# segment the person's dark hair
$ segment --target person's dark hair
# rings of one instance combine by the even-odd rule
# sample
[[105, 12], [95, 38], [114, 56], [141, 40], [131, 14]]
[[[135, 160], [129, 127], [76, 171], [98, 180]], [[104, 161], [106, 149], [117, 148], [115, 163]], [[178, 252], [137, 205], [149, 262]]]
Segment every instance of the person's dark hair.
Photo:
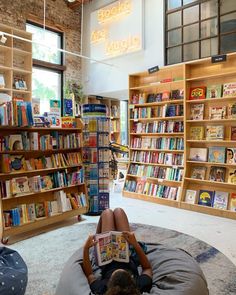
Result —
[[141, 294], [137, 288], [135, 283], [129, 272], [121, 269], [116, 271], [112, 274], [112, 275], [108, 283], [108, 288], [106, 293], [104, 294], [107, 295], [139, 295]]

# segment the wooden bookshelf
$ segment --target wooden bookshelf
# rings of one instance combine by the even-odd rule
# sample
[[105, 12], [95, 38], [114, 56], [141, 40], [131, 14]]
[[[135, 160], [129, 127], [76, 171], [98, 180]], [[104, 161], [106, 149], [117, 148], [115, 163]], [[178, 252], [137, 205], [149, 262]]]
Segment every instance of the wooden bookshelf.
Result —
[[[82, 124], [81, 120], [77, 120], [77, 128], [46, 128], [28, 127], [6, 126], [0, 126], [0, 213], [2, 232], [1, 238], [3, 242], [7, 242], [9, 236], [21, 234], [27, 231], [36, 230], [41, 227], [75, 216], [88, 212], [87, 190], [84, 182], [74, 182], [69, 180], [69, 178], [63, 180], [64, 184], [58, 180], [58, 185], [53, 180], [53, 186], [49, 189], [42, 188], [37, 191], [31, 188], [23, 193], [13, 193], [12, 188], [12, 180], [21, 178], [28, 179], [32, 177], [42, 177], [52, 175], [58, 173], [63, 173], [67, 176], [83, 168], [82, 162], [67, 162], [70, 164], [54, 164], [48, 168], [43, 167], [39, 169], [29, 169], [26, 165], [18, 171], [10, 166], [13, 158], [22, 155], [24, 161], [32, 159], [42, 159], [43, 156], [51, 158], [59, 154], [66, 156], [71, 153], [76, 154], [80, 154], [82, 160]], [[5, 44], [0, 44], [0, 72], [4, 77], [5, 87], [0, 88], [0, 95], [7, 94], [10, 99], [15, 98], [20, 98], [31, 103], [32, 91], [32, 43], [7, 36], [7, 40]], [[81, 206], [76, 209], [58, 213], [53, 212], [51, 217], [47, 210], [52, 201], [57, 200], [53, 193], [64, 191], [66, 193], [85, 194], [86, 206]], [[30, 147], [19, 150], [14, 150], [6, 146], [6, 142], [13, 135], [21, 136], [24, 131], [30, 146], [30, 141], [29, 134], [34, 133], [38, 134], [39, 149], [33, 149]], [[56, 134], [62, 137], [74, 134], [81, 140], [72, 147], [71, 144], [67, 146], [63, 144], [62, 149], [60, 144], [55, 145], [51, 148], [46, 149], [41, 146], [40, 137], [47, 135], [52, 137]], [[30, 219], [29, 204], [43, 203], [45, 207], [45, 217]], [[29, 33], [0, 24], [0, 31], [15, 35], [31, 41], [33, 36]], [[13, 219], [13, 209], [18, 208], [20, 219], [18, 223], [14, 225], [6, 226], [6, 211], [9, 211], [9, 217]], [[26, 82], [27, 89], [16, 89], [13, 80], [18, 77]], [[2, 163], [5, 156], [9, 161], [9, 171], [5, 171], [6, 162]], [[10, 190], [6, 194], [6, 187], [4, 186], [8, 181]], [[24, 213], [22, 208], [27, 208]]]
[[[174, 186], [180, 186], [181, 190], [177, 199], [173, 200], [155, 196], [151, 193], [146, 191], [143, 193], [132, 188], [126, 186], [123, 191], [123, 195], [127, 197], [144, 200], [157, 203], [227, 218], [236, 219], [236, 212], [230, 210], [231, 194], [236, 192], [236, 183], [229, 183], [229, 177], [232, 170], [236, 171], [236, 159], [234, 163], [227, 163], [227, 154], [223, 163], [210, 162], [207, 155], [206, 162], [190, 160], [189, 155], [191, 148], [206, 148], [209, 154], [209, 149], [215, 147], [235, 149], [236, 155], [236, 140], [231, 138], [231, 127], [236, 127], [236, 116], [232, 117], [228, 117], [228, 108], [229, 104], [236, 103], [236, 95], [228, 96], [223, 93], [212, 98], [208, 97], [204, 99], [189, 99], [190, 93], [190, 88], [205, 86], [207, 91], [211, 85], [221, 85], [236, 82], [236, 54], [227, 54], [227, 61], [213, 64], [209, 58], [161, 68], [158, 72], [150, 75], [146, 72], [129, 75], [129, 118], [130, 154], [129, 169], [126, 178], [126, 182], [132, 180], [169, 185]], [[139, 170], [137, 175], [129, 171], [135, 164], [144, 166], [145, 167], [149, 166], [162, 168], [169, 167], [180, 168], [184, 169], [184, 173], [182, 181], [174, 181], [146, 176], [147, 170]], [[184, 131], [179, 133], [175, 132], [171, 133], [163, 132], [158, 133], [144, 130], [138, 131], [133, 128], [134, 124], [158, 123], [164, 120], [174, 120], [183, 121], [184, 125]], [[163, 116], [157, 116], [152, 114], [148, 117], [132, 117], [135, 109], [160, 107], [172, 105], [178, 105], [182, 103], [184, 106], [184, 111], [183, 115], [170, 118]], [[180, 165], [168, 165], [155, 161], [151, 163], [142, 162], [142, 160], [137, 160], [131, 155], [142, 152], [157, 153], [180, 154], [184, 155], [184, 162]], [[200, 190], [218, 191], [228, 193], [228, 204], [227, 209], [221, 209], [205, 206], [198, 203], [199, 193]], [[176, 148], [172, 150], [158, 148], [140, 143], [144, 140], [166, 138], [170, 137], [175, 138], [183, 138], [185, 147], [181, 150]], [[148, 102], [148, 95], [160, 93], [184, 88], [184, 100], [179, 99], [163, 101]], [[206, 137], [206, 129], [208, 125], [211, 128], [218, 125], [223, 126], [224, 132], [224, 138], [219, 140]], [[204, 105], [204, 116], [199, 120], [191, 120], [191, 109], [195, 103]], [[215, 107], [223, 107], [227, 107], [226, 116], [214, 119], [210, 115], [210, 108]], [[192, 168], [205, 167], [206, 171], [204, 179], [196, 179], [191, 176]], [[211, 173], [218, 167], [224, 169], [224, 181], [213, 181]], [[195, 139], [191, 137], [191, 127], [202, 127], [204, 131], [203, 139]], [[185, 196], [188, 189], [197, 191], [195, 204], [186, 203]], [[133, 102], [133, 95], [141, 97], [141, 101]], [[133, 147], [133, 139], [137, 137], [137, 145]], [[159, 83], [163, 80], [167, 83]], [[169, 78], [173, 80], [164, 80]]]
[[[147, 72], [134, 74], [129, 76], [129, 126], [130, 158], [128, 172], [126, 176], [125, 185], [123, 192], [123, 196], [146, 200], [157, 203], [178, 207], [182, 188], [183, 166], [183, 156], [184, 152], [183, 148], [184, 102], [183, 96], [179, 95], [171, 95], [173, 90], [183, 90], [184, 86], [184, 69], [183, 65], [164, 67], [156, 73], [149, 75]], [[162, 194], [162, 197], [156, 197], [162, 193], [156, 191], [157, 184], [170, 191], [166, 195]], [[164, 92], [167, 97], [156, 98], [150, 97]], [[131, 191], [129, 184], [133, 182], [137, 184], [135, 190]], [[177, 141], [182, 141], [182, 147], [177, 149]], [[140, 173], [132, 172], [134, 168], [141, 169]], [[146, 160], [138, 159], [139, 155], [143, 155]], [[159, 154], [164, 159], [158, 159], [154, 157]], [[170, 145], [170, 141], [175, 142], [176, 147]], [[174, 157], [182, 159], [175, 163]], [[172, 161], [168, 161], [168, 157], [172, 157]], [[166, 173], [165, 177], [161, 176], [161, 173]], [[146, 173], [148, 169], [151, 171], [148, 175]], [[154, 177], [154, 171], [159, 171]], [[141, 192], [138, 187], [141, 183]], [[153, 127], [155, 123], [158, 127]], [[163, 141], [158, 145], [158, 141]], [[182, 173], [182, 177], [177, 175]], [[174, 178], [179, 176], [179, 180]]]

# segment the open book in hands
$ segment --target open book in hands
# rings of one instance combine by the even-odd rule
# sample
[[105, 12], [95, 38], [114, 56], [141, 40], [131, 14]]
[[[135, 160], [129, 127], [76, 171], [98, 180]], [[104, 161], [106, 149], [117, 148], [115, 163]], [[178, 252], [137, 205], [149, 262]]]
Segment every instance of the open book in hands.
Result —
[[122, 232], [114, 231], [95, 235], [95, 240], [99, 242], [95, 245], [95, 253], [97, 260], [98, 265], [101, 266], [105, 265], [113, 261], [124, 262], [129, 262], [129, 247], [128, 243], [125, 239], [122, 234]]

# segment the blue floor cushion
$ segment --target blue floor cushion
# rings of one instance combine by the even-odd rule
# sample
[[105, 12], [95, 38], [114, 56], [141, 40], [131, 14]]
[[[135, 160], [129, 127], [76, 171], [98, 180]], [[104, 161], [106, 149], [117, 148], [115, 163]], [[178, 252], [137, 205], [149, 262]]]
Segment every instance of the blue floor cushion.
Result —
[[21, 295], [25, 294], [27, 283], [27, 276], [28, 272], [27, 267], [24, 261], [20, 255], [15, 251], [6, 247], [0, 247], [0, 295]]

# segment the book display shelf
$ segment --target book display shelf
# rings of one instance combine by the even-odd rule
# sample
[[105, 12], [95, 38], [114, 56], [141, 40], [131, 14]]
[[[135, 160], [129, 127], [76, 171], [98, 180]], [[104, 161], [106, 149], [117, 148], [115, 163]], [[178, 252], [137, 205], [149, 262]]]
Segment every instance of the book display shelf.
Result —
[[[225, 62], [215, 63], [209, 58], [169, 67], [163, 67], [156, 73], [151, 74], [145, 73], [130, 75], [130, 101], [129, 105], [130, 127], [130, 161], [123, 194], [123, 196], [141, 199], [213, 215], [236, 219], [236, 69], [236, 54], [229, 54]], [[169, 126], [174, 127], [168, 130]]]
[[83, 160], [85, 168], [85, 176], [89, 199], [89, 208], [88, 215], [100, 215], [104, 209], [109, 208], [109, 162], [110, 158], [109, 137], [110, 119], [106, 115], [106, 105], [100, 104], [87, 104], [83, 106], [83, 120], [84, 124], [83, 137]]
[[[76, 216], [86, 213], [88, 209], [86, 186], [84, 182], [84, 173], [82, 161], [82, 121], [77, 119], [77, 128], [63, 128], [35, 127], [32, 115], [31, 95], [32, 69], [32, 45], [28, 42], [7, 37], [6, 43], [0, 46], [0, 78], [2, 83], [0, 89], [0, 214], [2, 230], [1, 242], [6, 243], [9, 236], [21, 234]], [[6, 32], [31, 40], [31, 34], [0, 25], [0, 31]]]
[[130, 146], [130, 162], [123, 192], [124, 196], [132, 197], [177, 207], [180, 200], [181, 188], [183, 175], [184, 147], [184, 99], [183, 95], [184, 83], [183, 79], [184, 71], [183, 65], [172, 67], [172, 66], [164, 68], [154, 74], [142, 73], [129, 76], [130, 92], [129, 110]]

